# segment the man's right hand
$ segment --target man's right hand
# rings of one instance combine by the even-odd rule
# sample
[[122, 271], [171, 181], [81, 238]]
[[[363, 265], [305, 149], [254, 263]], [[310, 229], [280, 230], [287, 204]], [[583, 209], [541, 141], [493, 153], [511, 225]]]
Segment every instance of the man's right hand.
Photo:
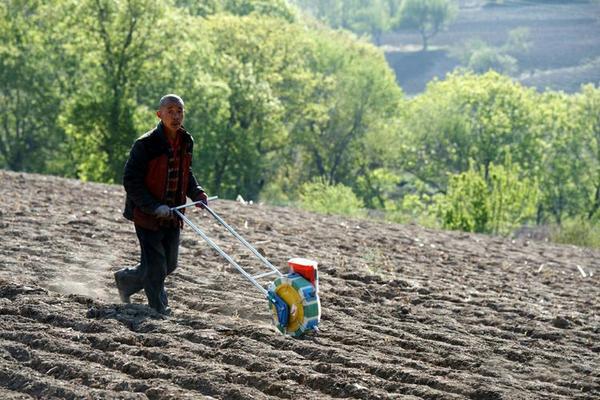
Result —
[[171, 212], [170, 207], [169, 207], [166, 205], [161, 205], [155, 209], [154, 214], [159, 218], [168, 218], [171, 216]]

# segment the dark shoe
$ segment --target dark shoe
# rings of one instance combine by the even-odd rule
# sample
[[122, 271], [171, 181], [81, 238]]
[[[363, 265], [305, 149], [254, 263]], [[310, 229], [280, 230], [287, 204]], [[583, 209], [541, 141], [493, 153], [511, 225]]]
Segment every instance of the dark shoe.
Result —
[[161, 315], [167, 316], [171, 315], [171, 311], [172, 312], [170, 307], [165, 307], [158, 311]]
[[150, 307], [154, 312], [161, 316], [169, 316], [171, 313], [171, 308], [169, 307], [162, 307], [158, 309]]
[[119, 279], [120, 274], [118, 273], [121, 271], [118, 271], [114, 273], [115, 280], [119, 295], [121, 302], [125, 303], [126, 304], [130, 304], [130, 296], [125, 290], [122, 286]]

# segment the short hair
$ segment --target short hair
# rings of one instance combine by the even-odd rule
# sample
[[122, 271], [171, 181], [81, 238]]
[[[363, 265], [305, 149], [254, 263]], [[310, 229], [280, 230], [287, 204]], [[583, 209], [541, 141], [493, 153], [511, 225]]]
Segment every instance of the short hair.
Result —
[[161, 108], [166, 105], [173, 102], [178, 103], [183, 107], [184, 103], [181, 97], [175, 94], [167, 94], [160, 99], [159, 104], [159, 108]]

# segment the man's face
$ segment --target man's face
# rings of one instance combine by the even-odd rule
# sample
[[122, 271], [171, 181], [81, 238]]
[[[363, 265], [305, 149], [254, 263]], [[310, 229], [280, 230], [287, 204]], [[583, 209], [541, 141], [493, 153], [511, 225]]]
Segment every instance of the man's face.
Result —
[[182, 104], [176, 101], [170, 101], [164, 105], [157, 111], [157, 115], [162, 121], [166, 128], [171, 131], [176, 131], [182, 126], [184, 118], [184, 109]]

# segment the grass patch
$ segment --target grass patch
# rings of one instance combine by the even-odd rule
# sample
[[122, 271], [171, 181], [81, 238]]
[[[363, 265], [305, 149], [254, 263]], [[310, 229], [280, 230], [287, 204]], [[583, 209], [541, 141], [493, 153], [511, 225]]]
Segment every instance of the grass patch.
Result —
[[568, 244], [599, 249], [600, 249], [600, 226], [588, 220], [575, 219], [565, 222], [560, 226], [554, 227], [551, 231], [550, 240], [557, 243]]

